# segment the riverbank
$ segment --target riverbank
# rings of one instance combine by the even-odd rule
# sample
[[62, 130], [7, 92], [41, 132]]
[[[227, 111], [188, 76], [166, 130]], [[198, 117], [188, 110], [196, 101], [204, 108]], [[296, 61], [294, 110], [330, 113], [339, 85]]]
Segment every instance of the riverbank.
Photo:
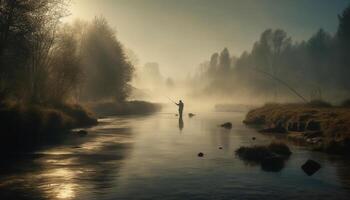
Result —
[[84, 105], [97, 115], [101, 117], [117, 115], [136, 115], [151, 114], [160, 110], [161, 109], [161, 105], [157, 103], [153, 103], [144, 101], [128, 101], [124, 102], [120, 102], [122, 103], [114, 102], [91, 102]]
[[0, 130], [0, 150], [4, 153], [26, 152], [55, 141], [65, 134], [69, 132], [70, 129], [84, 127], [92, 126], [97, 124], [97, 120], [89, 113], [79, 105], [70, 105], [66, 104], [56, 105], [30, 105], [10, 102], [0, 104], [0, 119], [1, 123]]
[[270, 133], [284, 136], [289, 139], [311, 147], [313, 149], [323, 151], [328, 153], [343, 154], [350, 154], [350, 107], [335, 107], [325, 104], [312, 105], [314, 104], [267, 104], [263, 106], [250, 111], [243, 122], [247, 125], [253, 126], [263, 133]]

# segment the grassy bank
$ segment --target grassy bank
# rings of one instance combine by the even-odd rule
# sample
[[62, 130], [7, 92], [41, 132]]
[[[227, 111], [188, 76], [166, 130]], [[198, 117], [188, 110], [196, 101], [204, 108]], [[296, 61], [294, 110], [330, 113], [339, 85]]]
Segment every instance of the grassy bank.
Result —
[[3, 152], [14, 152], [27, 151], [48, 143], [50, 141], [54, 140], [64, 133], [73, 128], [89, 126], [97, 124], [97, 120], [93, 117], [81, 107], [77, 105], [58, 105], [54, 106], [34, 105], [29, 105], [17, 103], [3, 103], [0, 107], [0, 120], [1, 124], [0, 129], [0, 149]]
[[103, 102], [91, 103], [85, 104], [88, 108], [99, 116], [124, 115], [131, 115], [150, 114], [160, 110], [161, 109], [161, 105], [159, 104], [142, 101], [128, 101], [126, 102], [119, 103], [117, 102]]
[[324, 102], [312, 102], [307, 104], [267, 104], [259, 108], [251, 110], [247, 115], [244, 121], [245, 124], [255, 126], [259, 128], [260, 132], [285, 134], [287, 138], [291, 139], [310, 146], [315, 149], [331, 153], [344, 154], [350, 154], [350, 108], [347, 106], [340, 106], [336, 107]]

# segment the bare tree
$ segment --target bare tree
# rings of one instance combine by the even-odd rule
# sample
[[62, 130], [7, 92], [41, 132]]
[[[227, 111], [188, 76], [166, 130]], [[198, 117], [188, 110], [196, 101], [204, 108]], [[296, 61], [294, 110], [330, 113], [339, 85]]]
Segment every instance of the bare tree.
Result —
[[[2, 91], [13, 85], [26, 87], [25, 91], [32, 101], [39, 101], [43, 96], [43, 89], [47, 75], [47, 69], [50, 64], [50, 56], [54, 43], [56, 31], [61, 18], [67, 14], [66, 6], [69, 1], [65, 0], [0, 0], [0, 62], [1, 66], [0, 73], [0, 82]], [[13, 84], [14, 81], [21, 83]], [[26, 98], [22, 96], [17, 98]], [[24, 93], [19, 94], [23, 95]]]

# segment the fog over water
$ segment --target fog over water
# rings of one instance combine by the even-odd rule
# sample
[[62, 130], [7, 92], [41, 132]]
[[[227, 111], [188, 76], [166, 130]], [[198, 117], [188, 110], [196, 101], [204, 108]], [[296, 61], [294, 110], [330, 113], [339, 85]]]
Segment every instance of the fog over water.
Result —
[[350, 0], [345, 0], [0, 0], [0, 154], [0, 199], [32, 200], [45, 199], [85, 200], [96, 199], [106, 200], [125, 199], [163, 200], [262, 199], [304, 200], [319, 199], [350, 200], [350, 161], [348, 157], [350, 150]]
[[[348, 82], [342, 80], [343, 69], [340, 58], [326, 52], [335, 52], [342, 48], [338, 44], [339, 21], [338, 17], [348, 4], [348, 0], [338, 0], [330, 2], [325, 0], [297, 1], [275, 1], [271, 0], [253, 1], [244, 1], [240, 0], [230, 1], [223, 0], [217, 1], [198, 0], [182, 1], [162, 1], [158, 0], [140, 1], [105, 1], [103, 2], [75, 0], [71, 6], [71, 15], [64, 20], [69, 22], [77, 18], [88, 20], [95, 16], [103, 15], [117, 32], [117, 36], [126, 49], [126, 53], [136, 69], [132, 85], [137, 88], [131, 98], [165, 102], [169, 102], [168, 98], [176, 100], [183, 98], [207, 101], [214, 99], [216, 103], [225, 102], [244, 102], [248, 104], [270, 101], [299, 101], [324, 98], [329, 101], [337, 102], [347, 98]], [[295, 94], [278, 81], [271, 79], [270, 75], [283, 81], [300, 94]], [[224, 56], [220, 55], [226, 47], [227, 49]], [[270, 42], [280, 40], [279, 44]], [[220, 95], [220, 100], [215, 97]]]
[[90, 20], [95, 16], [104, 15], [117, 31], [118, 37], [125, 46], [135, 52], [140, 61], [140, 65], [150, 62], [158, 62], [165, 76], [174, 76], [183, 78], [193, 72], [194, 68], [209, 57], [214, 52], [221, 51], [224, 47], [228, 48], [233, 55], [238, 56], [245, 50], [251, 50], [252, 46], [266, 28], [280, 28], [284, 30], [297, 41], [308, 39], [313, 34], [320, 28], [332, 33], [336, 31], [338, 23], [337, 15], [346, 7], [348, 0], [311, 0], [307, 1], [299, 0], [292, 1], [286, 0], [261, 0], [257, 1], [235, 0], [220, 0], [216, 1], [204, 0], [178, 0], [174, 1], [166, 0], [106, 0], [102, 1], [88, 0], [75, 0], [71, 7], [71, 16], [65, 20], [71, 20], [78, 18]]

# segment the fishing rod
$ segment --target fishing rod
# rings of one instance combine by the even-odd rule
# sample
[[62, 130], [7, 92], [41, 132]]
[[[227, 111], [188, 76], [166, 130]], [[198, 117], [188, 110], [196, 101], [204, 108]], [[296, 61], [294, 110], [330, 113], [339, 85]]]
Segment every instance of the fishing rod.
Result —
[[[167, 98], [169, 100], [175, 104], [177, 103], [174, 101], [169, 97], [163, 94], [162, 95], [162, 96]], [[143, 93], [145, 94], [150, 97], [152, 97], [147, 93], [150, 93], [157, 94], [151, 91], [148, 91]]]
[[296, 90], [287, 83], [274, 75], [264, 71], [260, 70], [256, 68], [253, 68], [251, 69], [259, 73], [263, 74], [280, 83], [290, 90], [293, 93], [297, 96], [302, 100], [305, 102], [308, 102], [308, 100], [304, 97]]
[[176, 102], [172, 100], [172, 99], [165, 95], [162, 96], [164, 96], [169, 99], [169, 100], [175, 104], [176, 104]]

